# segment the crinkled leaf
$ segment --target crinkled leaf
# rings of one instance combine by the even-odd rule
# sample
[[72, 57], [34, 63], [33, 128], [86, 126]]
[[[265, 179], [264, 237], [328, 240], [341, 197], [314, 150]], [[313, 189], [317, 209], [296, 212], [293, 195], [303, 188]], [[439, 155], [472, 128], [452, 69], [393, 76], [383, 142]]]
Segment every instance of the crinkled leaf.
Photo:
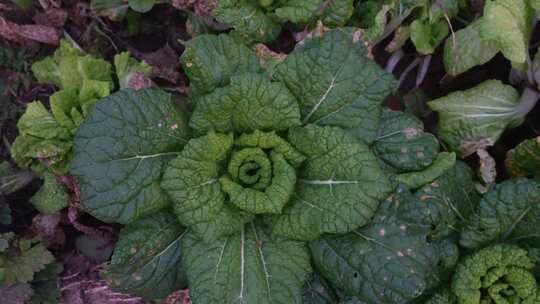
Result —
[[136, 91], [129, 89], [113, 94], [98, 101], [85, 121], [80, 127], [74, 141], [74, 158], [70, 165], [72, 174], [77, 177], [81, 188], [81, 205], [83, 209], [102, 221], [126, 223], [142, 216], [154, 213], [168, 204], [168, 199], [159, 187], [162, 171], [167, 162], [184, 146], [190, 133], [183, 110], [171, 101], [170, 95], [155, 89], [148, 89]]
[[381, 199], [385, 197], [390, 190], [389, 181], [378, 165], [377, 160], [366, 145], [344, 130], [334, 127], [321, 127], [313, 125], [309, 125], [305, 127], [291, 129], [289, 133], [289, 142], [307, 158], [299, 172], [298, 180], [295, 193], [281, 215], [274, 216], [269, 219], [273, 233], [295, 239], [308, 240], [314, 239], [325, 233], [342, 233], [350, 231], [366, 224], [370, 221]]
[[505, 164], [507, 168], [511, 173], [514, 176], [536, 177], [538, 180], [540, 177], [540, 136], [532, 139], [528, 139], [522, 142], [515, 148], [509, 151], [506, 156]]
[[261, 70], [258, 59], [252, 50], [225, 34], [219, 35], [200, 35], [190, 40], [186, 44], [186, 48], [180, 59], [183, 68], [190, 81], [190, 95], [202, 95], [213, 92], [216, 88], [224, 86], [229, 84], [231, 76], [248, 72], [257, 72]]
[[437, 133], [440, 138], [448, 144], [451, 149], [457, 152], [463, 157], [475, 152], [478, 146], [490, 146], [494, 144], [506, 128], [519, 125], [524, 114], [520, 112], [519, 94], [512, 86], [506, 85], [497, 80], [488, 80], [469, 90], [453, 92], [441, 98], [429, 102], [428, 106], [439, 113], [439, 123]]
[[76, 89], [81, 87], [83, 80], [95, 80], [107, 82], [112, 88], [111, 69], [111, 65], [106, 61], [92, 57], [91, 55], [83, 55], [80, 51], [76, 49], [66, 40], [61, 40], [59, 48], [55, 51], [54, 56], [46, 58], [33, 64], [32, 71], [40, 83], [47, 83], [56, 85], [61, 89]]
[[43, 185], [38, 192], [31, 197], [30, 201], [36, 210], [42, 213], [47, 213], [49, 214], [57, 212], [62, 209], [68, 206], [68, 195], [63, 185], [59, 183], [54, 175], [50, 173], [45, 173], [43, 177], [44, 181]]
[[466, 304], [485, 303], [537, 303], [537, 283], [532, 270], [534, 264], [528, 256], [527, 251], [516, 246], [504, 244], [498, 244], [483, 249], [464, 258], [457, 267], [452, 282], [452, 290], [458, 299], [458, 303]]
[[[229, 24], [235, 29], [234, 33], [238, 35], [241, 39], [249, 43], [254, 42], [263, 42], [268, 43], [273, 41], [280, 34], [281, 27], [277, 20], [272, 19], [264, 8], [258, 5], [257, 1], [243, 0], [221, 0], [213, 11], [213, 15], [221, 22]], [[315, 0], [307, 0], [310, 3]], [[294, 2], [300, 2], [296, 0]]]
[[540, 183], [533, 180], [522, 178], [517, 179], [509, 180], [497, 185], [483, 197], [474, 212], [469, 218], [467, 224], [462, 230], [461, 235], [460, 244], [465, 247], [470, 248], [477, 248], [499, 240], [516, 238], [522, 241], [529, 239], [538, 243], [540, 236], [537, 229], [540, 225]]
[[398, 174], [396, 177], [397, 181], [406, 185], [411, 189], [415, 189], [431, 182], [440, 176], [444, 173], [454, 165], [456, 161], [456, 153], [441, 152], [433, 162], [430, 166], [421, 171]]
[[449, 32], [448, 25], [445, 20], [439, 20], [438, 22], [432, 23], [425, 21], [420, 20], [416, 20], [411, 23], [410, 27], [411, 33], [411, 39], [416, 48], [419, 53], [426, 55], [433, 54], [436, 48], [443, 40], [447, 36]]
[[284, 62], [277, 66], [277, 78], [285, 84], [297, 99], [299, 104], [303, 123], [312, 123], [320, 125], [330, 125], [350, 129], [354, 128], [359, 137], [369, 142], [375, 137], [382, 109], [382, 103], [384, 99], [393, 89], [395, 82], [392, 76], [366, 57], [366, 50], [362, 43], [353, 41], [352, 33], [348, 30], [340, 29], [327, 32], [321, 37], [310, 38], [300, 45], [288, 56]]
[[45, 139], [69, 139], [69, 135], [68, 130], [64, 128], [58, 123], [41, 102], [35, 101], [28, 105], [26, 110], [17, 123], [17, 127], [22, 135], [27, 135]]
[[411, 204], [410, 219], [427, 224], [432, 222], [433, 226], [433, 230], [431, 234], [431, 239], [441, 239], [454, 233], [458, 232], [463, 224], [476, 207], [480, 197], [476, 191], [473, 180], [474, 176], [473, 172], [465, 163], [458, 161], [455, 165], [434, 181], [426, 185], [419, 189], [415, 193], [417, 204]]
[[422, 170], [427, 167], [434, 161], [437, 156], [439, 148], [439, 144], [436, 138], [431, 134], [424, 131], [424, 127], [422, 121], [411, 115], [401, 112], [384, 109], [376, 138], [373, 144], [374, 153], [387, 165], [399, 172], [405, 172]]
[[[313, 16], [317, 11], [321, 4], [321, 0], [298, 0], [280, 1], [278, 0], [278, 5], [275, 9], [274, 12], [277, 17], [279, 21], [284, 22], [288, 21], [297, 24], [307, 23]], [[343, 2], [343, 0], [338, 0], [337, 2]]]
[[481, 35], [483, 39], [492, 40], [498, 47], [507, 59], [515, 63], [524, 64], [528, 56], [528, 44], [531, 20], [532, 13], [525, 0], [490, 0], [485, 3], [483, 19], [479, 26]]
[[68, 170], [68, 163], [72, 146], [71, 141], [52, 139], [49, 140], [32, 136], [18, 136], [15, 140], [11, 148], [11, 156], [19, 167], [28, 168], [41, 173], [50, 170], [57, 173], [66, 173]]
[[124, 52], [119, 54], [115, 55], [114, 60], [114, 64], [116, 73], [119, 81], [120, 89], [124, 89], [129, 87], [129, 83], [136, 74], [140, 74], [149, 77], [152, 71], [152, 67], [147, 64], [143, 61], [140, 62], [135, 59], [131, 57], [129, 52]]
[[217, 89], [213, 92], [200, 98], [197, 102], [189, 124], [197, 133], [204, 134], [211, 130], [225, 133], [234, 131], [239, 133], [257, 130], [283, 131], [291, 127], [300, 125], [300, 112], [295, 98], [281, 82], [272, 82], [263, 75], [249, 73], [231, 77], [231, 82], [227, 87]]
[[[327, 8], [323, 12], [321, 18], [324, 25], [332, 27], [342, 26], [346, 24], [353, 14], [354, 10], [354, 0], [335, 0], [329, 2]], [[320, 5], [325, 5], [325, 1]]]
[[232, 208], [226, 201], [226, 194], [222, 191], [218, 180], [224, 168], [220, 168], [220, 162], [226, 158], [233, 144], [232, 136], [210, 132], [208, 135], [190, 140], [178, 157], [170, 161], [164, 174], [161, 186], [167, 193], [173, 203], [174, 210], [181, 224], [189, 227], [196, 236], [208, 241], [231, 234], [241, 229], [245, 223], [251, 220], [253, 216]]
[[167, 212], [160, 212], [128, 224], [121, 232], [110, 263], [101, 274], [112, 288], [121, 292], [133, 294], [149, 299], [163, 299], [175, 290], [185, 287], [185, 277], [181, 263], [181, 256], [184, 250], [180, 245], [185, 234], [173, 215]]
[[54, 262], [54, 257], [38, 240], [22, 239], [18, 239], [11, 241], [11, 246], [2, 253], [0, 253], [0, 273], [3, 273], [1, 282], [7, 284], [22, 283], [27, 283], [33, 280], [35, 273], [44, 269], [46, 265]]
[[399, 216], [403, 213], [403, 208], [408, 208], [410, 197], [406, 190], [399, 191], [381, 204], [374, 219], [369, 225], [344, 235], [332, 236], [327, 236], [310, 243], [311, 252], [316, 269], [335, 286], [350, 296], [355, 296], [368, 303], [407, 303], [436, 287], [440, 284], [440, 277], [442, 273], [450, 269], [457, 261], [458, 254], [456, 245], [448, 240], [436, 241], [429, 241], [430, 226], [419, 223], [415, 220], [405, 219]]
[[259, 224], [249, 223], [238, 233], [211, 243], [205, 243], [188, 233], [181, 243], [185, 249], [183, 261], [190, 287], [190, 298], [195, 303], [214, 303], [218, 304], [239, 303], [278, 304], [300, 303], [302, 299], [303, 286], [309, 277], [311, 270], [309, 253], [304, 243], [282, 238], [269, 236]]
[[446, 72], [454, 77], [466, 71], [475, 66], [481, 65], [491, 60], [499, 51], [497, 44], [491, 40], [482, 38], [480, 34], [480, 29], [483, 18], [470, 24], [447, 38], [444, 48], [444, 64]]

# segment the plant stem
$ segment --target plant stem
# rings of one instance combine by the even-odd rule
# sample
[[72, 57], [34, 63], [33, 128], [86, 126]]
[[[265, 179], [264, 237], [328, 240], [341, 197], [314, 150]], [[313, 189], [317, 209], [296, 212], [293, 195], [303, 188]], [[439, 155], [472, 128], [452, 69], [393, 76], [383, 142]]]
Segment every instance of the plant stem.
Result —
[[535, 106], [540, 96], [539, 92], [535, 89], [533, 87], [527, 86], [524, 90], [520, 98], [520, 100], [519, 104], [516, 109], [515, 114], [516, 117], [524, 118]]

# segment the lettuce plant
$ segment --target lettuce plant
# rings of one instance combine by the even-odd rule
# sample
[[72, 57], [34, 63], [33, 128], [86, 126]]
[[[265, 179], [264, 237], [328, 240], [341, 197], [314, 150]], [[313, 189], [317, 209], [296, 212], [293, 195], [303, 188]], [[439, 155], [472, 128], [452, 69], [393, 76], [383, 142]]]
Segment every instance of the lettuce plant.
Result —
[[[319, 239], [322, 235], [346, 233], [367, 225], [371, 221], [379, 206], [400, 179], [429, 183], [454, 166], [455, 156], [448, 154], [450, 161], [439, 164], [438, 142], [433, 136], [424, 133], [422, 122], [405, 114], [383, 110], [382, 101], [394, 88], [395, 80], [366, 57], [366, 48], [355, 38], [354, 31], [346, 28], [331, 31], [308, 39], [271, 70], [263, 70], [254, 52], [228, 35], [200, 35], [187, 42], [181, 63], [190, 80], [189, 100], [193, 111], [172, 101], [170, 95], [156, 89], [119, 91], [99, 100], [77, 132], [70, 170], [78, 179], [81, 189], [81, 206], [88, 213], [105, 222], [126, 224], [109, 265], [102, 274], [114, 288], [152, 298], [164, 298], [167, 293], [188, 283], [192, 300], [196, 303], [228, 303], [237, 301], [251, 303], [287, 303], [301, 301], [303, 287], [312, 271], [307, 241]], [[437, 256], [427, 264], [453, 254], [452, 246], [417, 243]], [[393, 230], [394, 221], [388, 218], [378, 225]], [[418, 241], [425, 236], [426, 230], [419, 231]]]

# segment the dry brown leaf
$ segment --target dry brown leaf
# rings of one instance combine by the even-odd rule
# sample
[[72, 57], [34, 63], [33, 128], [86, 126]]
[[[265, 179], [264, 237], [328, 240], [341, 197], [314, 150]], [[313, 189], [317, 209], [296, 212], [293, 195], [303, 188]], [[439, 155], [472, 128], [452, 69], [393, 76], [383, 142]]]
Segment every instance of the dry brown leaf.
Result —
[[27, 25], [19, 25], [15, 23], [11, 22], [0, 16], [0, 36], [7, 40], [9, 40], [21, 44], [28, 44], [29, 41], [34, 41], [43, 43], [48, 44], [57, 45], [61, 37], [60, 33], [53, 27], [35, 24]]

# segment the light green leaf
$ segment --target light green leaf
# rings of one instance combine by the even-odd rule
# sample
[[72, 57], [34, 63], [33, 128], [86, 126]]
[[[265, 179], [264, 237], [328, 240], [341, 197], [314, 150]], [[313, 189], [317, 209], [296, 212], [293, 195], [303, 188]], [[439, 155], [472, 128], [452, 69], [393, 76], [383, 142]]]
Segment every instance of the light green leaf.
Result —
[[64, 128], [57, 122], [40, 101], [34, 101], [28, 105], [26, 110], [17, 123], [17, 127], [22, 135], [28, 135], [44, 139], [68, 139], [69, 135], [68, 130]]
[[197, 102], [192, 116], [190, 120], [190, 125], [197, 133], [204, 134], [211, 130], [225, 133], [234, 131], [239, 133], [257, 130], [276, 131], [282, 131], [300, 125], [300, 112], [295, 98], [281, 82], [271, 82], [265, 75], [249, 73], [231, 77], [229, 85], [223, 88], [219, 88], [210, 94], [201, 97]]
[[537, 243], [540, 237], [537, 231], [540, 224], [540, 183], [533, 180], [522, 178], [509, 180], [497, 185], [483, 197], [461, 233], [460, 244], [467, 248], [478, 248], [493, 242], [510, 238], [516, 238], [522, 241], [528, 239]]
[[81, 205], [83, 209], [97, 218], [105, 222], [127, 223], [139, 217], [154, 213], [168, 204], [168, 199], [159, 187], [162, 171], [167, 162], [182, 149], [190, 135], [185, 112], [171, 101], [170, 95], [155, 89], [148, 89], [136, 91], [130, 89], [117, 92], [98, 101], [85, 121], [80, 127], [74, 141], [74, 158], [70, 165], [72, 174], [77, 177], [81, 188]]
[[381, 204], [373, 221], [364, 227], [344, 235], [326, 236], [310, 243], [313, 261], [316, 269], [337, 288], [344, 291], [348, 296], [356, 296], [362, 301], [368, 303], [408, 303], [437, 287], [441, 282], [441, 275], [451, 269], [457, 261], [458, 255], [458, 250], [455, 244], [447, 240], [435, 241], [429, 239], [430, 232], [430, 225], [419, 224], [417, 221], [401, 217], [411, 201], [407, 190], [402, 189]]
[[434, 23], [431, 23], [417, 19], [411, 23], [410, 27], [411, 33], [411, 39], [416, 48], [419, 53], [426, 55], [433, 54], [437, 46], [442, 42], [449, 32], [448, 25], [445, 20], [440, 20]]
[[540, 136], [532, 139], [528, 139], [522, 142], [515, 148], [507, 152], [505, 163], [507, 168], [513, 176], [535, 177], [536, 179], [540, 179]]
[[524, 107], [519, 101], [519, 94], [512, 86], [506, 85], [497, 80], [488, 80], [469, 90], [453, 92], [444, 97], [429, 102], [428, 106], [439, 113], [439, 123], [437, 133], [439, 137], [461, 156], [466, 156], [474, 152], [480, 147], [490, 146], [494, 144], [506, 128], [519, 125], [526, 113], [522, 113]]
[[252, 50], [225, 34], [219, 35], [200, 35], [190, 40], [186, 43], [186, 47], [180, 59], [183, 68], [190, 81], [190, 92], [191, 96], [202, 95], [213, 92], [216, 88], [228, 85], [232, 76], [249, 72], [256, 72], [261, 71], [258, 59]]
[[325, 233], [342, 233], [350, 231], [366, 224], [370, 221], [379, 203], [391, 189], [387, 178], [379, 167], [377, 160], [366, 145], [344, 130], [334, 127], [319, 127], [312, 124], [305, 127], [291, 129], [289, 133], [289, 142], [299, 151], [307, 157], [299, 173], [298, 180], [295, 193], [281, 215], [277, 215], [267, 219], [271, 224], [273, 233], [294, 239], [309, 240], [314, 239]]
[[525, 63], [528, 56], [528, 42], [531, 29], [530, 27], [532, 13], [525, 0], [489, 0], [485, 3], [483, 20], [480, 24], [480, 32], [483, 38], [494, 41], [506, 58], [514, 63], [521, 64]]
[[18, 136], [11, 147], [11, 156], [19, 167], [32, 169], [34, 171], [41, 173], [50, 170], [54, 172], [62, 174], [68, 171], [68, 163], [72, 146], [71, 141], [53, 139], [49, 140], [45, 140], [41, 138], [30, 136]]
[[439, 148], [439, 144], [436, 138], [431, 134], [424, 131], [424, 127], [422, 121], [411, 115], [401, 112], [384, 109], [376, 138], [373, 144], [373, 150], [377, 157], [393, 169], [400, 173], [412, 171], [418, 171], [426, 168], [434, 161], [437, 156]]
[[68, 195], [63, 185], [58, 182], [53, 174], [49, 173], [45, 173], [43, 177], [44, 181], [43, 185], [38, 192], [31, 197], [30, 201], [36, 210], [42, 213], [55, 213], [64, 208], [68, 206]]
[[56, 85], [61, 89], [78, 89], [82, 84], [83, 80], [87, 79], [103, 81], [109, 83], [112, 88], [113, 85], [111, 75], [111, 65], [106, 61], [95, 58], [89, 55], [83, 55], [80, 51], [76, 49], [66, 40], [62, 40], [59, 47], [55, 52], [53, 57], [48, 57], [41, 61], [36, 62], [32, 66], [32, 71], [40, 83], [47, 83]]
[[395, 82], [392, 76], [366, 57], [366, 50], [361, 42], [354, 42], [351, 32], [346, 29], [328, 31], [321, 37], [315, 37], [307, 40], [302, 44], [297, 45], [296, 49], [288, 56], [284, 62], [277, 66], [277, 78], [285, 84], [297, 99], [299, 104], [303, 123], [312, 123], [320, 125], [330, 125], [350, 129], [354, 128], [360, 138], [369, 142], [375, 137], [382, 109], [382, 102], [395, 86]]
[[232, 207], [226, 201], [226, 194], [222, 191], [218, 180], [222, 169], [220, 164], [227, 156], [233, 145], [233, 136], [210, 132], [208, 135], [190, 140], [178, 157], [169, 162], [164, 174], [161, 186], [167, 193], [173, 203], [174, 210], [181, 224], [190, 227], [195, 235], [207, 241], [214, 240], [220, 237], [229, 235], [241, 229], [245, 224], [254, 217]]
[[454, 34], [447, 38], [444, 48], [444, 64], [446, 72], [452, 76], [456, 76], [468, 70], [473, 67], [486, 63], [492, 59], [499, 51], [497, 44], [491, 40], [482, 38], [480, 34], [481, 23], [482, 23], [483, 18], [470, 24], [466, 27], [454, 33]]
[[90, 6], [93, 12], [95, 12], [101, 16], [104, 16], [114, 21], [120, 21], [124, 19], [129, 9], [129, 5], [127, 1], [123, 0], [90, 0]]
[[132, 9], [137, 12], [141, 13], [145, 13], [151, 10], [155, 3], [155, 0], [129, 0], [128, 2], [131, 9]]
[[433, 162], [430, 166], [421, 171], [417, 172], [413, 172], [403, 173], [396, 176], [397, 181], [406, 185], [411, 189], [415, 189], [431, 182], [440, 176], [454, 165], [456, 161], [456, 153], [441, 152]]
[[301, 303], [303, 287], [311, 272], [309, 251], [304, 243], [277, 237], [270, 237], [259, 224], [250, 223], [238, 233], [212, 243], [205, 243], [200, 241], [192, 235], [188, 234], [182, 242], [185, 253], [183, 261], [190, 287], [190, 298], [195, 303], [212, 303], [219, 304], [242, 303], [275, 304]]
[[119, 81], [120, 89], [128, 88], [131, 80], [136, 74], [141, 74], [147, 77], [151, 76], [152, 67], [147, 64], [143, 61], [140, 62], [135, 59], [131, 57], [129, 52], [125, 52], [115, 55], [114, 60], [114, 64], [117, 76]]
[[140, 219], [127, 225], [120, 233], [110, 264], [105, 267], [101, 274], [113, 289], [124, 293], [128, 293], [140, 296], [146, 299], [164, 299], [175, 290], [185, 287], [186, 280], [181, 263], [181, 257], [184, 250], [181, 245], [182, 240], [185, 234], [173, 215], [167, 211], [157, 213], [145, 218]]
[[464, 258], [457, 267], [452, 282], [452, 291], [456, 295], [458, 303], [463, 304], [490, 303], [537, 303], [537, 283], [533, 271], [534, 264], [528, 256], [527, 251], [516, 246], [505, 244], [497, 244], [483, 249]]

